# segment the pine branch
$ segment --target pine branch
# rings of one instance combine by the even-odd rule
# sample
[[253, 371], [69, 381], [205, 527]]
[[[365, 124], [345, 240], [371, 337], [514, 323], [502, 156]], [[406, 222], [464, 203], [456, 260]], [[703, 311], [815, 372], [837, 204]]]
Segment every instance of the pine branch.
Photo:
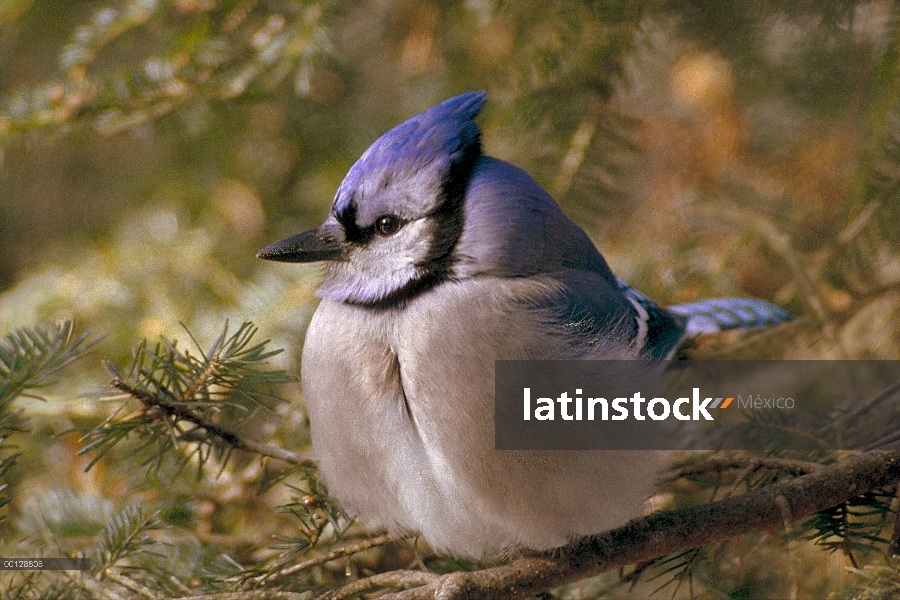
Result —
[[[0, 340], [0, 453], [16, 449], [9, 441], [14, 434], [28, 432], [27, 421], [23, 409], [12, 410], [11, 405], [21, 395], [30, 395], [36, 398], [35, 391], [53, 384], [52, 377], [85, 353], [99, 338], [90, 339], [90, 331], [76, 337], [73, 321], [66, 321], [50, 327], [36, 327], [19, 329]], [[14, 466], [22, 452], [13, 452], [0, 458], [0, 481]], [[11, 497], [0, 495], [0, 508], [11, 502]], [[8, 484], [0, 483], [0, 493], [6, 491]], [[0, 521], [5, 520], [5, 515], [0, 515]]]
[[416, 585], [429, 586], [440, 585], [448, 576], [443, 576], [421, 571], [393, 571], [382, 573], [358, 580], [320, 598], [331, 600], [343, 600], [357, 596], [363, 593], [387, 587], [402, 588]]
[[411, 536], [405, 535], [384, 534], [371, 538], [364, 539], [358, 542], [346, 545], [324, 554], [273, 572], [263, 574], [247, 580], [248, 583], [258, 584], [282, 578], [288, 577], [326, 563], [362, 552], [375, 547], [391, 544], [406, 539]]
[[203, 418], [184, 406], [168, 402], [163, 398], [132, 387], [118, 379], [113, 379], [111, 386], [124, 392], [141, 402], [146, 410], [156, 407], [161, 409], [163, 413], [176, 419], [189, 422], [217, 437], [233, 448], [281, 460], [285, 462], [297, 465], [311, 465], [312, 458], [305, 455], [272, 445], [256, 442], [245, 438], [235, 431], [226, 426], [210, 422]]
[[[194, 340], [200, 356], [179, 349], [177, 341], [160, 340], [151, 351], [145, 341], [138, 345], [133, 363], [127, 375], [109, 362], [106, 367], [113, 374], [112, 387], [124, 393], [125, 403], [103, 423], [89, 432], [84, 439], [91, 440], [81, 453], [96, 452], [89, 468], [120, 442], [134, 434], [140, 438], [144, 463], [157, 470], [166, 454], [177, 451], [186, 443], [194, 443], [200, 469], [215, 452], [225, 466], [232, 450], [241, 450], [284, 461], [290, 464], [309, 466], [309, 458], [302, 454], [248, 439], [233, 426], [254, 415], [258, 409], [270, 410], [273, 404], [286, 402], [266, 391], [273, 385], [297, 381], [283, 371], [266, 369], [267, 361], [281, 350], [267, 350], [268, 341], [252, 343], [258, 328], [245, 322], [230, 336], [227, 322], [219, 336], [206, 351]], [[138, 408], [123, 418], [115, 418], [128, 402], [139, 401]], [[177, 463], [185, 465], [191, 454], [178, 454]], [[220, 423], [227, 419], [229, 424]]]
[[104, 528], [100, 536], [99, 545], [96, 551], [98, 562], [95, 566], [96, 572], [103, 573], [123, 560], [141, 553], [154, 552], [154, 547], [159, 545], [147, 534], [151, 531], [162, 528], [162, 524], [158, 517], [158, 513], [149, 513], [139, 506], [131, 506], [122, 511], [119, 515]]
[[815, 472], [823, 468], [822, 464], [810, 461], [764, 456], [734, 457], [712, 456], [687, 465], [671, 469], [664, 477], [664, 482], [669, 482], [686, 477], [702, 475], [730, 470], [753, 468], [754, 470], [764, 468], [792, 472], [802, 474]]
[[[543, 555], [518, 559], [509, 564], [474, 572], [451, 573], [420, 587], [383, 596], [393, 600], [452, 599], [522, 598], [613, 569], [762, 530], [779, 530], [784, 528], [784, 513], [778, 505], [786, 506], [794, 522], [846, 502], [850, 499], [900, 481], [900, 451], [874, 451], [856, 455], [840, 463], [828, 466], [798, 478], [782, 481], [740, 496], [689, 508], [656, 513], [600, 535], [580, 540], [550, 555]], [[395, 583], [395, 587], [418, 584], [415, 579]], [[341, 597], [341, 589], [321, 597], [332, 599]]]
[[99, 338], [89, 339], [90, 331], [79, 336], [75, 335], [73, 321], [66, 321], [51, 327], [41, 327], [23, 328], [5, 336], [0, 342], [0, 410], [5, 409], [16, 397], [52, 384], [51, 377], [85, 353]]
[[891, 540], [881, 536], [881, 530], [887, 526], [888, 515], [895, 516], [895, 511], [890, 510], [894, 495], [893, 491], [873, 490], [855, 498], [850, 499], [845, 503], [817, 513], [805, 524], [805, 528], [815, 530], [805, 539], [814, 540], [816, 544], [833, 552], [839, 550], [850, 559], [854, 566], [859, 566], [853, 553], [883, 546], [889, 547]]
[[120, 594], [83, 572], [77, 571], [66, 573], [66, 577], [70, 580], [72, 586], [77, 587], [79, 600], [126, 600], [126, 596]]
[[136, 581], [126, 576], [115, 569], [107, 569], [104, 574], [104, 577], [135, 593], [138, 598], [143, 598], [147, 600], [166, 600], [164, 595], [157, 593]]
[[847, 571], [860, 577], [855, 586], [845, 593], [834, 597], [837, 600], [885, 600], [900, 597], [900, 561], [892, 560], [886, 565], [867, 566], [862, 569], [856, 568], [846, 568]]
[[292, 564], [312, 549], [330, 528], [334, 542], [340, 539], [354, 521], [341, 509], [329, 501], [327, 490], [318, 480], [314, 470], [305, 469], [305, 490], [294, 485], [286, 484], [288, 488], [300, 495], [291, 497], [291, 501], [278, 507], [278, 512], [291, 514], [296, 520], [296, 528], [299, 534], [291, 536], [280, 534], [274, 534], [274, 538], [282, 543], [274, 547], [284, 551], [267, 565], [246, 571], [241, 577], [244, 584], [257, 584], [297, 573], [324, 562], [328, 562], [339, 556], [360, 552], [366, 548], [386, 544], [401, 538], [388, 538], [384, 536], [371, 540], [366, 540], [335, 551], [339, 554], [330, 559], [314, 558], [299, 564]]
[[[232, 99], [258, 89], [270, 90], [291, 79], [296, 95], [308, 95], [315, 64], [331, 52], [331, 44], [322, 20], [324, 12], [322, 4], [268, 6], [258, 7], [256, 2], [241, 2], [231, 11], [222, 11], [216, 2], [183, 4], [176, 12], [169, 3], [146, 0], [132, 0], [121, 6], [106, 6], [97, 10], [89, 21], [74, 29], [71, 41], [60, 51], [60, 63], [65, 72], [63, 77], [18, 93], [4, 102], [10, 109], [0, 114], [0, 139], [24, 131], [45, 127], [62, 128], [73, 125], [88, 126], [101, 133], [111, 134], [146, 124], [173, 112], [194, 101], [210, 99]], [[141, 64], [125, 64], [116, 69], [93, 69], [95, 61], [113, 41], [153, 26], [171, 32], [165, 52], [145, 57]]]

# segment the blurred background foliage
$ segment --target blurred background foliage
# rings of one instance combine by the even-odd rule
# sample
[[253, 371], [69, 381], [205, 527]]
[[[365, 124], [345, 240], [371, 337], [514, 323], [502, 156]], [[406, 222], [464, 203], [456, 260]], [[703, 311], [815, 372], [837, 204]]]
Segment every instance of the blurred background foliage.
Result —
[[[116, 464], [127, 461], [113, 452], [86, 474], [77, 437], [59, 432], [96, 425], [109, 408], [92, 397], [108, 380], [99, 358], [125, 366], [141, 338], [186, 338], [181, 323], [210, 344], [225, 322], [253, 321], [282, 353], [271, 360], [275, 367], [298, 374], [303, 335], [315, 305], [316, 267], [259, 263], [253, 256], [259, 246], [322, 222], [344, 172], [385, 129], [466, 88], [488, 90], [489, 102], [480, 119], [486, 151], [529, 170], [595, 240], [617, 274], [664, 304], [729, 294], [768, 298], [803, 316], [812, 331], [770, 349], [773, 356], [820, 358], [900, 358], [900, 27], [897, 4], [888, 0], [718, 1], [418, 0], [129, 0], [0, 0], [0, 332], [67, 317], [105, 337], [66, 373], [65, 384], [44, 392], [45, 402], [21, 401], [33, 413], [29, 435], [15, 438], [24, 454], [6, 476], [18, 491], [6, 511], [2, 540], [40, 538], [40, 515], [70, 511], [84, 527], [50, 527], [56, 536], [96, 534], [99, 526], [136, 497], [162, 504], [163, 521], [189, 530], [178, 547], [202, 563], [226, 547], [250, 564], [267, 555], [268, 535], [290, 526], [270, 514], [277, 501], [253, 492], [264, 472], [248, 461], [201, 479], [202, 493], [170, 474], [148, 479]], [[713, 597], [760, 597], [784, 582], [766, 571], [765, 559], [738, 569], [731, 555], [695, 569], [695, 580]], [[299, 384], [280, 388], [289, 401], [255, 435], [300, 451], [305, 437]], [[803, 575], [805, 590], [825, 593], [841, 579], [840, 560], [810, 551]], [[320, 582], [370, 568], [362, 561], [318, 575]], [[179, 572], [189, 589], [207, 581], [195, 573]]]

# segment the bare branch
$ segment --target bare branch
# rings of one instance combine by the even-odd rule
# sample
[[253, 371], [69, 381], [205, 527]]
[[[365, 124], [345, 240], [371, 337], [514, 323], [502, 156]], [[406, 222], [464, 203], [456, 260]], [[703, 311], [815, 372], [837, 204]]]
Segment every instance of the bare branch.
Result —
[[784, 527], [785, 511], [778, 509], [781, 501], [795, 522], [819, 511], [839, 505], [849, 499], [900, 481], [900, 451], [874, 451], [855, 455], [840, 463], [821, 468], [804, 476], [779, 482], [734, 498], [683, 509], [656, 513], [600, 535], [580, 540], [550, 555], [522, 558], [509, 564], [475, 572], [459, 572], [446, 575], [419, 588], [389, 594], [383, 597], [393, 600], [513, 599], [526, 597], [616, 568], [766, 529], [779, 530]]

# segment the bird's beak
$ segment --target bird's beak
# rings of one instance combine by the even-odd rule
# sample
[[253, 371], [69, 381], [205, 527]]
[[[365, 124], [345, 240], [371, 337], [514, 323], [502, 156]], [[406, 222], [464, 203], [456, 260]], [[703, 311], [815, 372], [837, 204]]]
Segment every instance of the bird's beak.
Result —
[[314, 262], [332, 260], [345, 260], [343, 245], [338, 237], [334, 235], [327, 223], [321, 227], [302, 232], [266, 246], [257, 253], [257, 258], [285, 262]]

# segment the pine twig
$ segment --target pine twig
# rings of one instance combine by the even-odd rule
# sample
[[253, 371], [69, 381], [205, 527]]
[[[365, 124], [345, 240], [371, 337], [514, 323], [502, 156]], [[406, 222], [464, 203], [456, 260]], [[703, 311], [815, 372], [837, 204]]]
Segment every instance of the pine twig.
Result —
[[398, 535], [385, 534], [371, 538], [365, 539], [355, 543], [345, 545], [321, 556], [315, 557], [270, 574], [265, 574], [254, 578], [250, 581], [258, 583], [271, 579], [285, 577], [337, 559], [359, 553], [374, 547], [386, 545], [409, 538], [411, 535]]
[[166, 414], [174, 417], [179, 420], [190, 422], [217, 437], [233, 448], [277, 459], [291, 464], [300, 465], [308, 464], [313, 459], [306, 455], [281, 448], [273, 445], [257, 442], [244, 438], [240, 434], [225, 426], [207, 421], [186, 407], [174, 404], [166, 400], [159, 395], [135, 388], [120, 379], [116, 378], [110, 383], [113, 387], [140, 401], [147, 408], [157, 407]]
[[71, 581], [72, 585], [76, 586], [83, 592], [91, 594], [85, 598], [92, 600], [127, 600], [124, 596], [112, 590], [84, 572], [78, 571], [66, 572], [65, 576]]
[[753, 470], [764, 468], [787, 471], [792, 471], [803, 474], [812, 473], [822, 469], [823, 465], [815, 462], [773, 457], [710, 457], [698, 462], [674, 469], [667, 473], [664, 478], [663, 482], [671, 482], [681, 478], [722, 471], [753, 468]]
[[438, 584], [444, 577], [431, 573], [419, 571], [407, 571], [399, 570], [382, 573], [355, 581], [338, 589], [327, 593], [317, 598], [317, 600], [342, 600], [356, 596], [365, 592], [387, 587], [400, 588], [417, 585]]
[[164, 596], [150, 589], [136, 581], [124, 575], [116, 569], [109, 569], [104, 572], [104, 577], [118, 584], [136, 594], [141, 598], [149, 600], [165, 600]]

